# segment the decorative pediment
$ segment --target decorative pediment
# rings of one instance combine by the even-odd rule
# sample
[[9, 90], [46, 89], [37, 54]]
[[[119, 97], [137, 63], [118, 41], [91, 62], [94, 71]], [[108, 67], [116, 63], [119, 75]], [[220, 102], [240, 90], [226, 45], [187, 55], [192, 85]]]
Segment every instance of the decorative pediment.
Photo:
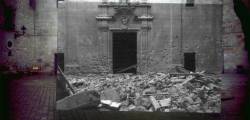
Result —
[[[116, 3], [112, 2], [104, 2], [97, 6], [101, 9], [99, 10], [103, 13], [100, 15], [96, 16], [96, 20], [97, 20], [99, 25], [98, 25], [100, 29], [109, 29], [110, 26], [116, 25], [120, 23], [120, 27], [123, 28], [133, 27], [129, 25], [131, 24], [135, 24], [139, 25], [141, 29], [149, 29], [151, 28], [150, 24], [147, 23], [151, 21], [152, 21], [154, 17], [148, 12], [151, 7], [151, 4], [147, 3], [131, 3], [127, 1], [125, 2], [120, 2]], [[144, 23], [146, 22], [147, 24]]]

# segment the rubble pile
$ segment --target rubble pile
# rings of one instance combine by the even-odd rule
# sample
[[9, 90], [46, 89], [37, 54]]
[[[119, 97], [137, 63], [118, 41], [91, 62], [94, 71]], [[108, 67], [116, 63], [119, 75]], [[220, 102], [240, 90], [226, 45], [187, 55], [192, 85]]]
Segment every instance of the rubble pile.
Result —
[[146, 111], [151, 112], [155, 111], [168, 112], [191, 112], [212, 113], [216, 113], [220, 112], [221, 99], [220, 94], [220, 88], [221, 80], [217, 76], [205, 74], [204, 72], [191, 73], [183, 72], [171, 74], [157, 73], [149, 73], [141, 75], [125, 74], [91, 74], [79, 76], [69, 75], [68, 74], [67, 78], [77, 92], [95, 90], [101, 95], [101, 103], [103, 104], [98, 107], [103, 107], [107, 106], [112, 107], [116, 110], [123, 111]]

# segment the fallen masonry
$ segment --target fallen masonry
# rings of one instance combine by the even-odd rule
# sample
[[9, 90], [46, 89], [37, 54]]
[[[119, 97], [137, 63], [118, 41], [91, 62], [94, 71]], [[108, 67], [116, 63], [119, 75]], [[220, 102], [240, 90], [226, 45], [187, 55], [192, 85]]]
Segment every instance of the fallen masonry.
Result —
[[[74, 101], [81, 102], [86, 102], [80, 105], [85, 106], [91, 107], [87, 104], [93, 105], [102, 111], [104, 107], [105, 110], [128, 111], [142, 111], [151, 112], [155, 111], [168, 112], [188, 112], [211, 113], [219, 113], [221, 108], [221, 97], [220, 93], [221, 79], [216, 75], [211, 74], [207, 74], [204, 72], [199, 72], [193, 73], [182, 70], [172, 73], [164, 74], [166, 73], [149, 73], [140, 75], [128, 74], [95, 74], [71, 75], [66, 75], [66, 77], [69, 82], [73, 87], [77, 94], [87, 94], [86, 92], [92, 91], [96, 91], [99, 95], [95, 100], [100, 100], [99, 102], [95, 101], [91, 102], [84, 99], [82, 101], [76, 100]], [[82, 95], [85, 97], [87, 95]]]

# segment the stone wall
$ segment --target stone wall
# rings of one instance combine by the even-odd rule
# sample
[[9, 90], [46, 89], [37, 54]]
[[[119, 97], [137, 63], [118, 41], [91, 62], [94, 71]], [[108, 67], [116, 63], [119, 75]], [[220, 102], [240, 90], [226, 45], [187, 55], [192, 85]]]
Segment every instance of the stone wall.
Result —
[[[241, 24], [241, 23], [234, 11], [233, 4], [233, 0], [224, 0], [223, 11], [223, 31], [224, 59], [224, 66], [225, 72], [232, 72], [236, 69], [237, 65], [241, 65], [245, 66], [247, 63], [247, 54], [245, 50], [244, 52], [244, 35], [242, 31]], [[245, 0], [246, 4], [248, 2]]]
[[[155, 17], [151, 24], [152, 28], [147, 32], [143, 32], [140, 27], [137, 33], [138, 33], [138, 51], [139, 66], [138, 71], [141, 72], [154, 71], [163, 72], [173, 65], [183, 65], [183, 54], [186, 52], [196, 52], [196, 58], [197, 62], [196, 65], [197, 71], [206, 70], [209, 72], [222, 72], [223, 60], [221, 43], [222, 21], [222, 5], [218, 4], [196, 4], [194, 7], [188, 8], [183, 4], [161, 4], [153, 3], [150, 12]], [[59, 20], [58, 23], [58, 44], [58, 48], [60, 51], [65, 53], [65, 59], [66, 71], [72, 71], [72, 69], [79, 70], [83, 72], [112, 72], [111, 68], [112, 52], [112, 47], [110, 43], [112, 41], [110, 31], [103, 32], [98, 29], [98, 23], [95, 18], [99, 15], [106, 12], [99, 9], [98, 6], [101, 3], [90, 2], [66, 2], [59, 4], [58, 15]], [[117, 26], [118, 23], [113, 23], [109, 22], [110, 27]], [[134, 23], [129, 23], [132, 26], [138, 27], [139, 24]], [[112, 14], [112, 9], [108, 8], [108, 14]], [[145, 47], [140, 47], [142, 45]]]
[[[160, 68], [165, 69], [166, 64], [168, 65], [175, 64], [179, 64], [183, 65], [184, 58], [183, 54], [187, 52], [196, 52], [196, 65], [197, 71], [205, 70], [211, 72], [218, 72], [222, 70], [223, 60], [222, 56], [221, 41], [221, 31], [222, 9], [221, 5], [212, 5], [198, 4], [193, 7], [185, 7], [185, 5], [167, 4], [153, 4], [152, 11], [154, 16], [156, 17], [153, 24], [154, 30], [152, 41], [150, 44], [153, 48], [151, 51], [155, 51], [151, 56], [160, 60], [156, 60], [156, 64], [158, 64], [155, 69], [159, 69]], [[154, 68], [155, 64], [154, 65], [149, 68]], [[160, 53], [156, 51], [161, 51]]]
[[[16, 39], [14, 37], [14, 31], [10, 31], [8, 32], [2, 31], [3, 33], [1, 37], [4, 40], [1, 40], [1, 64], [7, 65], [15, 70], [22, 71], [26, 71], [33, 66], [41, 66], [41, 72], [49, 72], [53, 71], [54, 66], [54, 54], [57, 48], [57, 13], [56, 0], [17, 0], [16, 17], [15, 26], [16, 24], [16, 31], [21, 31], [21, 27], [24, 26], [27, 28], [26, 33], [22, 36], [21, 36]], [[7, 47], [7, 42], [12, 40], [13, 46], [10, 50]], [[12, 55], [8, 57], [8, 51], [11, 51]]]
[[[70, 28], [71, 33], [76, 33], [80, 35], [74, 37], [77, 37], [81, 39], [87, 34], [87, 41], [70, 42], [66, 44], [83, 44], [88, 47], [81, 48], [81, 51], [75, 50], [72, 58], [83, 63], [92, 63], [92, 59], [82, 59], [84, 55], [75, 54], [83, 51], [87, 52], [86, 56], [90, 58], [97, 58], [99, 49], [94, 55], [91, 51], [96, 48], [91, 46], [99, 45], [97, 39], [98, 37], [94, 34], [96, 26], [95, 15], [100, 13], [97, 7], [97, 3], [89, 3], [86, 5], [77, 5], [79, 10], [73, 8], [69, 16], [67, 10], [62, 4], [59, 4], [59, 9], [56, 8], [56, 0], [18, 0], [9, 3], [13, 4], [17, 3], [16, 16], [16, 30], [20, 31], [21, 26], [24, 25], [27, 29], [25, 35], [20, 37], [15, 40], [13, 31], [5, 31], [1, 30], [0, 39], [1, 37], [0, 46], [0, 64], [14, 67], [20, 70], [25, 70], [34, 65], [41, 65], [44, 72], [45, 71], [51, 71], [53, 68], [54, 53], [58, 43], [58, 52], [66, 53], [65, 50], [65, 42], [60, 42], [72, 37], [68, 36], [66, 27], [69, 28], [70, 26], [65, 26], [67, 18], [72, 20], [71, 16], [77, 16], [74, 22], [71, 23], [73, 27], [75, 21], [78, 25], [82, 25], [86, 26], [77, 28], [87, 32], [72, 32], [74, 28]], [[192, 29], [199, 29], [200, 37], [203, 36], [202, 39], [213, 39], [209, 35], [213, 34], [209, 26], [210, 22], [204, 19], [198, 19], [201, 18], [220, 18], [218, 17], [208, 17], [211, 16], [217, 16], [211, 13], [219, 13], [219, 7], [200, 7], [203, 5], [197, 5], [193, 8], [184, 9], [182, 14], [185, 19], [180, 19], [181, 9], [180, 5], [174, 4], [174, 6], [164, 4], [160, 4], [155, 7], [152, 7], [153, 11], [158, 11], [161, 16], [155, 15], [156, 19], [154, 19], [154, 29], [158, 27], [158, 31], [153, 32], [151, 39], [162, 39], [158, 42], [152, 42], [148, 45], [152, 46], [148, 51], [152, 56], [147, 58], [148, 60], [154, 62], [145, 62], [149, 65], [161, 64], [156, 68], [158, 69], [166, 63], [170, 63], [179, 64], [183, 62], [182, 54], [183, 50], [176, 46], [181, 46], [185, 47], [185, 44], [179, 44], [187, 41], [184, 40], [190, 41], [198, 41], [198, 39], [195, 40], [196, 36], [191, 34], [198, 34]], [[246, 64], [246, 52], [243, 50], [244, 44], [243, 40], [245, 35], [242, 32], [240, 22], [233, 10], [233, 0], [223, 0], [223, 27], [224, 67], [225, 71], [233, 71], [237, 65], [242, 65]], [[198, 48], [203, 50], [193, 49], [198, 47], [195, 43], [190, 49], [185, 48], [186, 52], [203, 51], [203, 58], [201, 54], [197, 54], [197, 59], [215, 59], [210, 61], [215, 61], [216, 58], [205, 56], [206, 47], [201, 46]], [[11, 58], [8, 55], [9, 50], [7, 47], [7, 41], [12, 41], [14, 46], [11, 48], [12, 54]], [[210, 66], [211, 63], [205, 65], [201, 63], [198, 63], [198, 70], [202, 70], [204, 68], [215, 68]], [[59, 12], [58, 35], [59, 40], [57, 43], [57, 11]], [[73, 66], [78, 66], [76, 61], [69, 63], [67, 59], [66, 64]], [[173, 43], [168, 42], [162, 38], [170, 38], [171, 35]], [[173, 46], [172, 52], [176, 55], [170, 54], [168, 45]], [[81, 20], [83, 15], [94, 18], [92, 19], [87, 19]], [[105, 66], [107, 58], [104, 56], [101, 63]], [[172, 10], [173, 15], [172, 24], [170, 24], [171, 20], [169, 16]], [[163, 18], [166, 24], [165, 24], [156, 18]], [[249, 0], [244, 0], [245, 4], [249, 6]], [[35, 7], [30, 5], [29, 1], [33, 1], [33, 6], [35, 2]], [[74, 11], [78, 11], [78, 15], [74, 15]], [[204, 21], [208, 26], [201, 25]], [[182, 28], [180, 22], [184, 26], [191, 26]], [[181, 39], [184, 42], [175, 42]], [[86, 65], [86, 67], [94, 66], [94, 62], [93, 65]], [[172, 34], [170, 34], [170, 28], [172, 27]], [[158, 47], [162, 52], [157, 52]], [[200, 14], [205, 16], [199, 18]], [[92, 29], [84, 30], [86, 27]], [[156, 56], [161, 56], [161, 60]], [[167, 48], [162, 50], [161, 47]], [[91, 24], [85, 25], [87, 22]], [[174, 51], [182, 51], [178, 53]], [[208, 51], [212, 53], [216, 51]], [[158, 15], [158, 12], [153, 13]], [[182, 30], [183, 35], [180, 35]], [[147, 66], [150, 68], [154, 69], [155, 68]], [[209, 31], [207, 32], [202, 32], [200, 31]], [[168, 33], [164, 35], [161, 33]], [[170, 57], [173, 59], [166, 59]], [[201, 62], [205, 60], [198, 60]], [[195, 14], [192, 13], [196, 10]], [[198, 42], [194, 42], [196, 43], [200, 45]], [[100, 44], [103, 46], [106, 44]], [[102, 52], [108, 52], [107, 50]], [[162, 63], [156, 61], [158, 61], [164, 62]], [[166, 69], [164, 67], [160, 69]]]

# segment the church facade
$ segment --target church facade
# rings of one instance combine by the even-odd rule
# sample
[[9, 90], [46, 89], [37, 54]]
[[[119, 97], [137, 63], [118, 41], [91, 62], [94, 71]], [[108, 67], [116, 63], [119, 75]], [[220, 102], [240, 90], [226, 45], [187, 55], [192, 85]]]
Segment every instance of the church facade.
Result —
[[218, 0], [179, 0], [175, 1], [171, 0], [167, 0], [161, 3], [132, 2], [122, 1], [118, 2], [102, 1], [98, 2], [65, 0], [58, 3], [58, 52], [63, 56], [64, 68], [66, 73], [78, 72], [87, 73], [135, 73], [158, 72], [166, 72], [174, 66], [182, 66], [191, 71], [204, 71], [215, 73], [221, 73], [223, 68], [222, 30], [222, 3]]

